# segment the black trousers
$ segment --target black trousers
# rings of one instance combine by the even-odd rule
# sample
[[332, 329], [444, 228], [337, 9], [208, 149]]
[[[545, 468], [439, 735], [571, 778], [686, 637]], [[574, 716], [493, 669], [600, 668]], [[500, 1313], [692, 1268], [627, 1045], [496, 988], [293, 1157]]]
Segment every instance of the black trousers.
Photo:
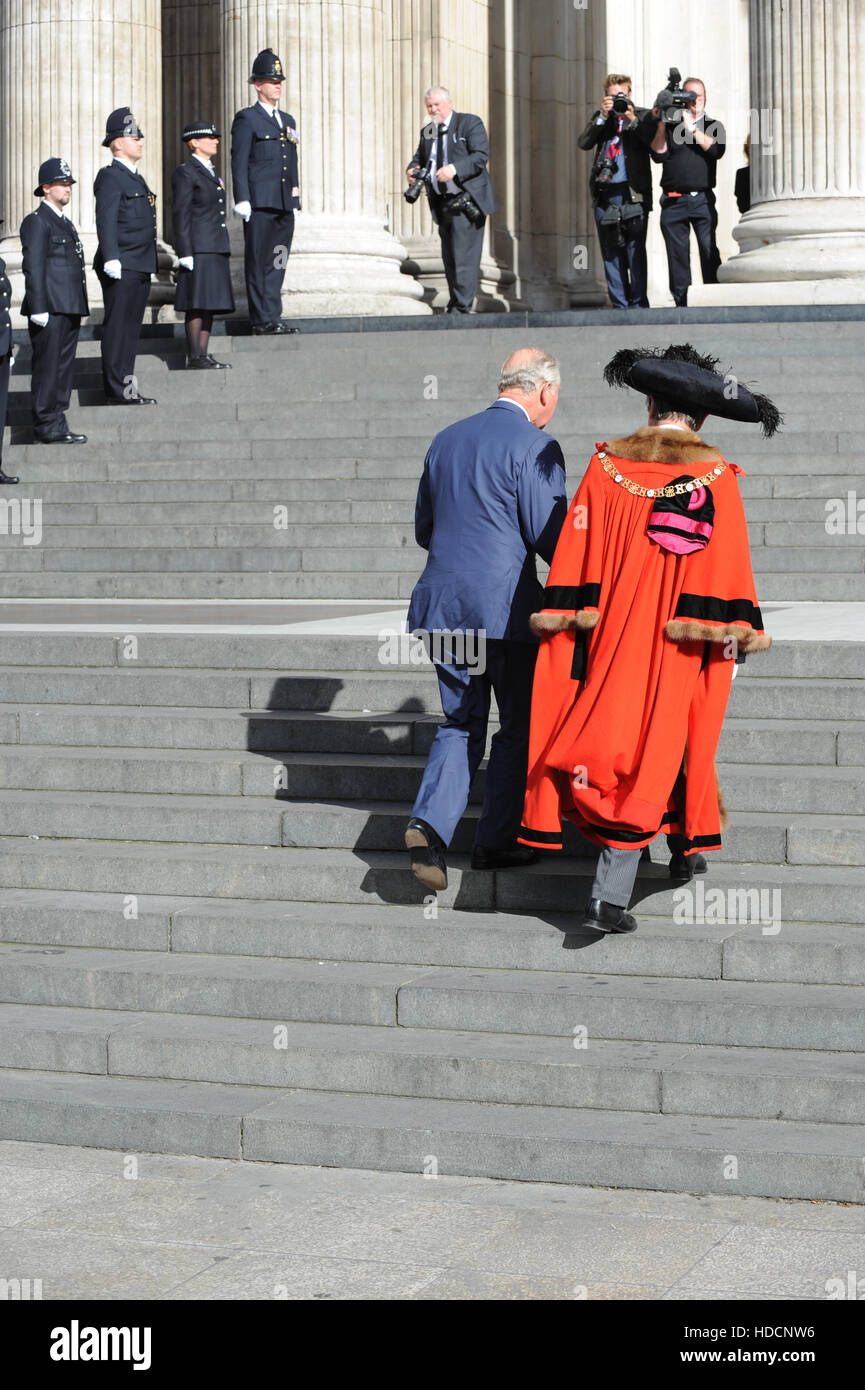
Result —
[[476, 227], [463, 212], [450, 216], [443, 212], [439, 216], [439, 229], [444, 267], [450, 293], [448, 307], [464, 311], [471, 309], [478, 290], [485, 224]]
[[70, 401], [72, 380], [81, 316], [51, 313], [45, 327], [39, 327], [29, 320], [28, 327], [32, 348], [31, 404], [34, 429], [38, 435], [49, 435], [68, 432], [65, 413]]
[[295, 215], [293, 211], [254, 209], [248, 222], [244, 223], [245, 277], [251, 324], [256, 325], [279, 321], [282, 313], [281, 293], [285, 270], [294, 234]]
[[101, 346], [103, 383], [106, 397], [126, 398], [140, 394], [134, 370], [138, 339], [148, 297], [151, 277], [149, 273], [123, 270], [120, 281], [112, 279], [100, 271], [99, 278], [102, 287], [105, 312]]
[[720, 259], [715, 240], [717, 218], [714, 195], [711, 191], [687, 194], [677, 197], [662, 194], [660, 224], [667, 250], [670, 290], [677, 305], [686, 305], [688, 289], [691, 283], [690, 262], [690, 230], [692, 226], [698, 242], [703, 283], [717, 283], [717, 271]]
[[2, 468], [2, 453], [7, 414], [9, 381], [11, 366], [11, 355], [0, 357], [0, 468]]

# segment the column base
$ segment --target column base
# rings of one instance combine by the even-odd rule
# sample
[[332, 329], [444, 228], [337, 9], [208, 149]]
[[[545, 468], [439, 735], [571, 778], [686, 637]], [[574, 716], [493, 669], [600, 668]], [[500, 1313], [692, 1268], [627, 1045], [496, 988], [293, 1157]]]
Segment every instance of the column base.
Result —
[[865, 275], [865, 199], [854, 197], [826, 197], [766, 201], [751, 208], [732, 233], [742, 250], [718, 270], [720, 283], [836, 279]]
[[[406, 256], [401, 267], [404, 274], [411, 277], [422, 287], [424, 302], [436, 311], [445, 311], [450, 296], [441, 256], [439, 237], [435, 236], [405, 239]], [[485, 253], [481, 260], [479, 288], [474, 307], [478, 313], [498, 313], [525, 310], [527, 305], [521, 302], [517, 294], [515, 274]]]
[[431, 312], [421, 285], [400, 271], [406, 250], [381, 224], [369, 219], [300, 212], [296, 218], [295, 235], [283, 285], [283, 312], [288, 317], [427, 315]]

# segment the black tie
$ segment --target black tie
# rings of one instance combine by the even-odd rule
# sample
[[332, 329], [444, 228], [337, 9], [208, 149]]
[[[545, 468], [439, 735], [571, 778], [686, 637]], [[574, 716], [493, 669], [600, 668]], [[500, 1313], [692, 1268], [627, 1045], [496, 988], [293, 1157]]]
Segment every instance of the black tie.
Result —
[[[444, 137], [445, 125], [442, 123], [438, 125], [436, 158], [437, 162], [436, 166], [438, 170], [444, 166]], [[447, 186], [438, 181], [437, 186], [439, 194], [445, 196]]]

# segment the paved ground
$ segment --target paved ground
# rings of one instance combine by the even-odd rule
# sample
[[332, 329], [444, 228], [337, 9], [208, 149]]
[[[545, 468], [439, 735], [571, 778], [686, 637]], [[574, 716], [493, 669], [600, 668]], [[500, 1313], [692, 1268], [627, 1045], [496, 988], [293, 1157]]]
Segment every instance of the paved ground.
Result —
[[[148, 601], [80, 599], [74, 600], [0, 600], [0, 632], [24, 628], [29, 631], [107, 631], [196, 632], [251, 634], [280, 633], [375, 635], [384, 629], [403, 631], [407, 607], [388, 606], [381, 601], [319, 600], [246, 600]], [[865, 641], [865, 602], [792, 602], [762, 604], [766, 629], [778, 640]]]
[[0, 1144], [0, 1279], [42, 1279], [42, 1299], [243, 1300], [265, 1299], [618, 1300], [827, 1300], [827, 1288], [865, 1288], [865, 1207], [716, 1196], [708, 1197], [266, 1164], [5, 1142]]

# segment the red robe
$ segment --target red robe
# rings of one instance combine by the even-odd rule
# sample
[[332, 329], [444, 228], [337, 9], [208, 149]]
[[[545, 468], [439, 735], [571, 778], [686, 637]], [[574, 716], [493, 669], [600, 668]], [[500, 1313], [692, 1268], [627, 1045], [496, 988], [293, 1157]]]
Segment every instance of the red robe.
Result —
[[[741, 471], [688, 431], [645, 428], [626, 439], [598, 445], [563, 526], [547, 582], [544, 608], [531, 622], [541, 639], [533, 686], [528, 780], [520, 842], [542, 848], [562, 848], [561, 817], [567, 817], [593, 843], [629, 849], [644, 847], [661, 831], [685, 836], [685, 854], [721, 848], [720, 815], [714, 763], [737, 653], [769, 647], [756, 597], [744, 511], [736, 475]], [[705, 549], [680, 555], [659, 546], [646, 532], [653, 499], [630, 492], [604, 470], [601, 453], [627, 481], [657, 490], [684, 475], [700, 478], [719, 465], [724, 469], [709, 485], [715, 509], [713, 534]]]

